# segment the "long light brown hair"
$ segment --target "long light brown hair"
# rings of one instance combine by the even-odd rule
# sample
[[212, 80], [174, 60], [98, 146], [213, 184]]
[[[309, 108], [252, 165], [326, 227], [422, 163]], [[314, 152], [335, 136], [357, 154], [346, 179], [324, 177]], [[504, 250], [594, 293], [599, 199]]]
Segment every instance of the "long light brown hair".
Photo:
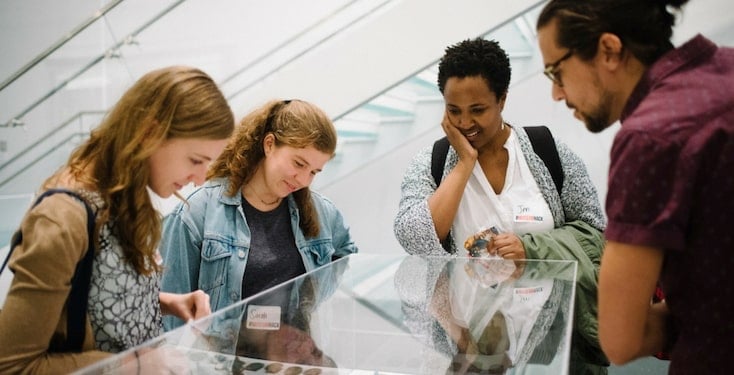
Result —
[[[161, 233], [161, 217], [152, 204], [147, 188], [150, 178], [149, 158], [165, 140], [176, 138], [194, 138], [206, 140], [217, 140], [229, 138], [234, 130], [234, 116], [225, 98], [213, 80], [207, 74], [196, 68], [173, 66], [152, 71], [146, 74], [124, 93], [99, 126], [92, 131], [88, 140], [71, 153], [67, 166], [61, 170], [68, 171], [74, 180], [99, 192], [108, 208], [101, 218], [111, 220], [113, 233], [118, 240], [126, 258], [139, 273], [146, 275], [161, 270], [155, 260], [155, 256]], [[49, 188], [56, 180], [61, 171], [47, 179], [43, 187]]]
[[[313, 146], [316, 150], [333, 155], [336, 149], [337, 137], [335, 128], [330, 118], [318, 107], [305, 101], [297, 100], [272, 100], [248, 114], [241, 121], [229, 143], [209, 170], [207, 178], [224, 177], [229, 179], [227, 194], [233, 197], [250, 180], [265, 157], [263, 141], [267, 134], [274, 134], [276, 147], [287, 146], [298, 148]], [[315, 237], [319, 232], [319, 219], [311, 199], [311, 192], [307, 186], [292, 193], [300, 211], [300, 227], [306, 237]]]

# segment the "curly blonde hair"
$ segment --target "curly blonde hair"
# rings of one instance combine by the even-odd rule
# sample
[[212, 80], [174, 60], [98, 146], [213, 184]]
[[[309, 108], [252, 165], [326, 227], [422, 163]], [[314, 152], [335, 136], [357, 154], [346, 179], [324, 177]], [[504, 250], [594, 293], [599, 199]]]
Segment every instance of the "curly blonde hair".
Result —
[[[274, 134], [276, 148], [284, 145], [296, 148], [314, 147], [318, 151], [333, 155], [337, 145], [337, 133], [331, 119], [317, 106], [302, 100], [272, 100], [248, 114], [242, 119], [229, 143], [217, 160], [213, 163], [208, 172], [207, 178], [225, 177], [229, 179], [227, 194], [233, 197], [250, 180], [265, 157], [263, 141], [267, 134]], [[310, 189], [306, 187], [292, 193], [300, 211], [300, 227], [306, 237], [316, 237], [319, 233], [319, 219], [312, 202]]]
[[[73, 151], [66, 166], [62, 171], [68, 171], [75, 180], [98, 191], [106, 203], [107, 210], [99, 216], [102, 222], [110, 220], [113, 233], [119, 241], [126, 259], [139, 273], [147, 275], [161, 270], [155, 259], [157, 247], [161, 237], [161, 217], [153, 205], [147, 189], [150, 178], [149, 158], [164, 141], [175, 138], [194, 138], [206, 140], [220, 140], [230, 137], [234, 129], [234, 116], [225, 98], [211, 77], [199, 69], [181, 66], [172, 66], [148, 72], [126, 91], [97, 128], [92, 131], [88, 140]], [[46, 180], [45, 187], [51, 185], [60, 172]]]

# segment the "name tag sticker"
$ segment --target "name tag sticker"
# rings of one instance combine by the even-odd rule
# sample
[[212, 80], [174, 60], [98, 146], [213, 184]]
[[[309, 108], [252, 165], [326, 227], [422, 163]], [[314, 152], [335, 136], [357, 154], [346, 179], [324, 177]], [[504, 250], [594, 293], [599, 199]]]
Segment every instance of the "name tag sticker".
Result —
[[515, 207], [513, 215], [515, 222], [529, 222], [538, 223], [543, 222], [543, 216], [535, 213], [533, 209], [527, 206], [519, 205]]
[[247, 315], [246, 326], [248, 329], [269, 330], [278, 330], [280, 327], [281, 306], [267, 306], [249, 305], [247, 308]]
[[543, 297], [544, 288], [541, 286], [536, 287], [514, 288], [514, 299], [523, 302], [528, 302], [535, 301]]

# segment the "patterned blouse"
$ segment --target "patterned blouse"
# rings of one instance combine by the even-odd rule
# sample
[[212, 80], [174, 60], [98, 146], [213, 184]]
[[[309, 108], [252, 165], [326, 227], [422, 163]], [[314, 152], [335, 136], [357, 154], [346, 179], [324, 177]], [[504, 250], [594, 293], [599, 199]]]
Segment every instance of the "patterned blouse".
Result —
[[[109, 221], [100, 228], [98, 253], [94, 260], [88, 300], [88, 312], [98, 350], [116, 353], [139, 345], [150, 339], [157, 337], [162, 333], [162, 323], [159, 297], [160, 287], [160, 276], [156, 273], [147, 276], [139, 274], [131, 264], [126, 261], [119, 242], [112, 232], [114, 222]], [[88, 193], [85, 197], [100, 209], [104, 204], [98, 193]]]

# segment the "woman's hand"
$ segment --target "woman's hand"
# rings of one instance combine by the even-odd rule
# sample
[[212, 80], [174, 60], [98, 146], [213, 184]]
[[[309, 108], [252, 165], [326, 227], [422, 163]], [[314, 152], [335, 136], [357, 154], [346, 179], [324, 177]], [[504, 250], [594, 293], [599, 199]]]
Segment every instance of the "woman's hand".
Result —
[[459, 162], [465, 162], [473, 168], [474, 165], [478, 157], [478, 152], [456, 126], [452, 123], [450, 115], [445, 112], [441, 125], [451, 145], [456, 151], [459, 158]]
[[198, 290], [184, 294], [180, 294], [161, 292], [159, 295], [162, 313], [176, 316], [186, 322], [204, 317], [211, 313], [209, 295], [200, 290]]
[[491, 255], [497, 255], [504, 259], [510, 259], [515, 260], [522, 259], [526, 259], [526, 255], [524, 247], [519, 237], [512, 233], [503, 233], [494, 235], [493, 240], [490, 242], [488, 250]]

